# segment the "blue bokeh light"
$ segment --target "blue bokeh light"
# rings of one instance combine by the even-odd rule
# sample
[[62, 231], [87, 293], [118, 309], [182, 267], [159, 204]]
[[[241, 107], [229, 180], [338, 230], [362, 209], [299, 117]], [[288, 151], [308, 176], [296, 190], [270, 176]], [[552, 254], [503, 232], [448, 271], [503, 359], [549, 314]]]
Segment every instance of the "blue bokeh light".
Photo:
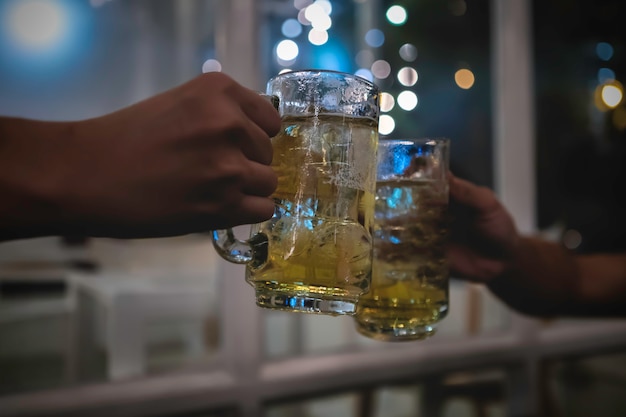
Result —
[[596, 53], [599, 58], [604, 61], [607, 61], [611, 59], [613, 55], [614, 51], [613, 46], [608, 43], [604, 42], [599, 42], [596, 46]]
[[608, 68], [600, 68], [598, 71], [598, 81], [601, 85], [602, 84], [608, 81], [612, 81], [616, 79], [616, 76], [614, 71]]
[[299, 36], [302, 32], [302, 26], [297, 19], [290, 18], [284, 21], [281, 27], [281, 31], [284, 36], [290, 38], [294, 38]]
[[[89, 47], [93, 39], [93, 18], [94, 10], [89, 6], [89, 2], [81, 2], [69, 0], [41, 0], [37, 1], [27, 0], [5, 0], [0, 2], [0, 69], [4, 74], [19, 78], [25, 78], [42, 75], [47, 77], [55, 73], [64, 72], [89, 51]], [[58, 19], [58, 27], [47, 26], [48, 33], [39, 35], [33, 32], [31, 37], [29, 31], [36, 31], [39, 21], [50, 26], [49, 17]], [[55, 11], [53, 15], [37, 15], [40, 10]], [[32, 30], [24, 25], [34, 25]], [[19, 23], [13, 19], [20, 19]]]
[[379, 47], [383, 45], [385, 40], [385, 38], [384, 34], [381, 30], [377, 29], [371, 29], [366, 32], [365, 37], [365, 41], [369, 46], [374, 47]]

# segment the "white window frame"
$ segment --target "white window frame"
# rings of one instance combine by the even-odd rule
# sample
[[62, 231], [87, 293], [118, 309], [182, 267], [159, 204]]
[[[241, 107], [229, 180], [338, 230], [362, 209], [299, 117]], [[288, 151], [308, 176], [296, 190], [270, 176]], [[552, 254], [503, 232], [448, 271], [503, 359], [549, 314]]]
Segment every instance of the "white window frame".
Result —
[[[218, 269], [223, 278], [222, 297], [225, 301], [222, 314], [223, 343], [215, 361], [205, 368], [142, 379], [0, 397], [0, 416], [164, 416], [224, 408], [238, 407], [239, 415], [246, 417], [260, 417], [265, 402], [330, 390], [344, 390], [409, 378], [416, 379], [458, 370], [503, 367], [509, 370], [510, 393], [508, 416], [538, 415], [539, 407], [536, 383], [541, 360], [558, 355], [569, 355], [626, 347], [626, 324], [622, 321], [599, 321], [558, 325], [547, 329], [541, 322], [514, 314], [511, 327], [506, 333], [473, 337], [458, 343], [409, 345], [397, 346], [384, 350], [363, 348], [350, 352], [266, 362], [263, 356], [262, 317], [254, 303], [250, 302], [252, 289], [243, 281], [243, 267], [222, 262]], [[492, 0], [493, 133], [495, 190], [513, 214], [521, 232], [535, 233], [534, 137], [531, 23], [531, 0]], [[253, 89], [263, 88], [257, 64], [261, 59], [258, 44], [259, 13], [257, 0], [229, 0], [219, 2], [220, 8], [216, 37], [219, 57], [226, 73]], [[182, 19], [192, 12], [181, 2], [178, 16]], [[180, 59], [189, 59], [189, 50], [182, 49]], [[187, 73], [193, 70], [181, 64], [180, 72]], [[136, 93], [140, 96], [146, 87], [140, 84]], [[188, 31], [181, 29], [180, 37], [190, 36]]]

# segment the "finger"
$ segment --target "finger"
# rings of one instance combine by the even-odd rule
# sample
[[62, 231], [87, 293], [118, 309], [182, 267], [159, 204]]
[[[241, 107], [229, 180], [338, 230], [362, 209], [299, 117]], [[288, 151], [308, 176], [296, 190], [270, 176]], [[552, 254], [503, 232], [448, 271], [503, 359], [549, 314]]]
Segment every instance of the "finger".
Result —
[[268, 197], [275, 191], [278, 183], [278, 177], [273, 169], [265, 165], [257, 163], [250, 163], [250, 170], [241, 187], [241, 189], [245, 194], [253, 196]]
[[266, 132], [248, 118], [236, 101], [226, 101], [217, 108], [212, 110], [210, 117], [218, 123], [217, 129], [223, 129], [220, 133], [228, 132], [228, 142], [232, 144], [236, 143], [238, 147], [248, 160], [257, 162], [266, 165], [270, 165], [273, 157], [273, 151], [271, 139]]
[[499, 203], [493, 191], [486, 187], [476, 185], [470, 182], [451, 175], [450, 176], [450, 197], [458, 203], [471, 207], [479, 211], [486, 212], [498, 207]]
[[241, 86], [241, 88], [236, 90], [234, 99], [238, 102], [242, 110], [251, 121], [258, 126], [270, 137], [275, 135], [279, 132], [281, 125], [281, 119], [278, 112], [266, 95], [263, 95]]
[[274, 213], [275, 207], [274, 201], [271, 199], [266, 197], [250, 196], [244, 196], [240, 201], [238, 206], [233, 209], [230, 224], [231, 227], [237, 225], [258, 223], [270, 219]]
[[453, 244], [449, 244], [446, 248], [446, 254], [452, 275], [459, 278], [475, 282], [488, 282], [495, 277], [503, 273], [504, 269], [504, 263], [500, 261], [484, 257], [475, 252], [467, 247]]
[[265, 221], [271, 218], [275, 210], [275, 204], [273, 199], [265, 197], [251, 196], [246, 196], [241, 202], [240, 209], [242, 216], [246, 218], [248, 223]]
[[273, 149], [270, 137], [257, 125], [246, 118], [244, 124], [244, 133], [245, 137], [241, 145], [241, 150], [248, 160], [267, 166], [271, 164], [273, 157]]

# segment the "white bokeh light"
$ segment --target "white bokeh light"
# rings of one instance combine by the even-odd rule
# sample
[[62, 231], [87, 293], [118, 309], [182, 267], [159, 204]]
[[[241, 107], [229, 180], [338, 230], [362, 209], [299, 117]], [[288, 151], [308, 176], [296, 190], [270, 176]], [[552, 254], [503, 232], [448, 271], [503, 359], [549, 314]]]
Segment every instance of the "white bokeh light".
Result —
[[323, 31], [329, 30], [332, 25], [332, 19], [327, 15], [317, 16], [314, 20], [311, 20], [311, 26], [315, 29]]
[[316, 0], [315, 3], [319, 5], [324, 11], [325, 14], [327, 15], [331, 15], [332, 11], [332, 5], [330, 1], [328, 0]]
[[395, 100], [393, 96], [389, 93], [385, 92], [382, 92], [380, 96], [380, 110], [383, 112], [388, 112], [390, 111], [394, 108], [395, 104]]
[[395, 120], [389, 115], [385, 114], [380, 116], [379, 121], [379, 133], [383, 135], [388, 135], [392, 133], [394, 131], [395, 127]]
[[276, 54], [279, 59], [283, 61], [291, 61], [297, 58], [299, 52], [299, 48], [295, 41], [289, 40], [282, 40], [277, 44], [276, 49]]
[[328, 15], [320, 4], [314, 3], [313, 3], [305, 9], [305, 16], [310, 22], [314, 22], [317, 19], [328, 17]]
[[606, 85], [602, 87], [601, 93], [602, 101], [610, 108], [614, 108], [618, 106], [622, 100], [623, 94], [620, 88], [615, 85]]
[[397, 98], [397, 102], [400, 108], [406, 111], [410, 111], [414, 109], [418, 104], [418, 100], [417, 96], [414, 92], [406, 90], [400, 93]]
[[311, 44], [318, 46], [325, 44], [328, 41], [329, 37], [328, 33], [324, 30], [319, 30], [314, 28], [309, 31], [308, 35], [308, 39]]
[[417, 49], [413, 44], [407, 43], [403, 45], [402, 45], [399, 50], [399, 54], [402, 59], [408, 62], [414, 62], [418, 55], [418, 53]]
[[418, 73], [414, 68], [410, 67], [404, 67], [398, 71], [397, 78], [401, 85], [409, 87], [415, 85], [418, 80]]
[[387, 20], [391, 23], [395, 25], [401, 25], [405, 23], [407, 19], [407, 13], [404, 7], [398, 5], [394, 5], [389, 8], [386, 13]]
[[219, 72], [222, 70], [222, 66], [220, 62], [218, 60], [212, 59], [208, 59], [203, 63], [202, 67], [202, 71], [203, 73], [214, 72]]
[[51, 47], [60, 42], [66, 33], [68, 25], [66, 12], [64, 8], [56, 2], [48, 0], [22, 0], [12, 3], [4, 18], [4, 23], [17, 44], [25, 48], [33, 50], [39, 50]]

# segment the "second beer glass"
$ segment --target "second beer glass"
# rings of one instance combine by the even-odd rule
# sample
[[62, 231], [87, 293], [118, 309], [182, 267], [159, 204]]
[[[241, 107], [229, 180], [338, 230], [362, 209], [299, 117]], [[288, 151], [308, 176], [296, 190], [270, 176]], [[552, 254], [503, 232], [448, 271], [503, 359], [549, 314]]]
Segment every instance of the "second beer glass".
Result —
[[370, 292], [360, 298], [355, 319], [358, 332], [368, 337], [385, 341], [413, 340], [426, 338], [434, 333], [438, 322], [446, 316], [448, 309], [448, 267], [444, 250], [448, 230], [447, 226], [449, 139], [416, 139], [412, 140], [381, 140], [378, 149], [378, 172], [375, 203], [374, 251], [372, 285]]

